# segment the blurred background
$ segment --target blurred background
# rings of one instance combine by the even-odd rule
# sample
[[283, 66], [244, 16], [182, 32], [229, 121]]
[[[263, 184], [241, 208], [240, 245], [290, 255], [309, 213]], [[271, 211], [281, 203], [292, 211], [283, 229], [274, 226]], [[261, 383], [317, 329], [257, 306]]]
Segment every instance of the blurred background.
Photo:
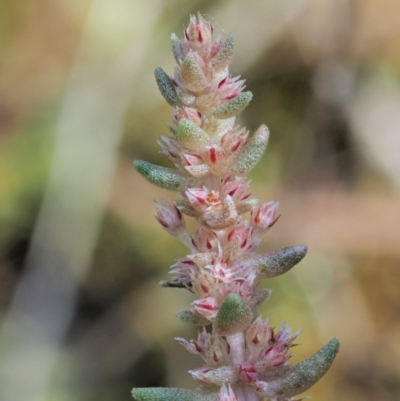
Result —
[[304, 328], [293, 354], [293, 363], [309, 356], [334, 336], [341, 340], [340, 354], [328, 374], [306, 393], [321, 401], [400, 400], [400, 23], [400, 3], [396, 0], [244, 0], [166, 0], [79, 0], [16, 0], [0, 2], [0, 401], [129, 401], [132, 386], [195, 386], [186, 371], [202, 363], [177, 344], [172, 337], [194, 338], [197, 329], [182, 324], [174, 315], [187, 308], [193, 297], [183, 290], [161, 288], [157, 283], [166, 276], [173, 259], [184, 256], [187, 250], [160, 228], [154, 218], [154, 198], [172, 199], [175, 195], [149, 185], [131, 167], [134, 158], [168, 166], [158, 152], [157, 139], [166, 132], [172, 112], [157, 90], [152, 71], [159, 65], [172, 75], [174, 64], [169, 41], [171, 31], [181, 36], [190, 14], [200, 11], [211, 20], [217, 33], [235, 33], [237, 51], [230, 71], [247, 79], [247, 88], [254, 93], [253, 101], [242, 114], [240, 122], [253, 132], [263, 122], [272, 130], [267, 154], [251, 174], [254, 195], [262, 200], [280, 200], [282, 217], [272, 231], [265, 236], [260, 252], [306, 242], [310, 252], [302, 263], [285, 276], [263, 283], [275, 291], [261, 311], [277, 329], [285, 320], [294, 330]]

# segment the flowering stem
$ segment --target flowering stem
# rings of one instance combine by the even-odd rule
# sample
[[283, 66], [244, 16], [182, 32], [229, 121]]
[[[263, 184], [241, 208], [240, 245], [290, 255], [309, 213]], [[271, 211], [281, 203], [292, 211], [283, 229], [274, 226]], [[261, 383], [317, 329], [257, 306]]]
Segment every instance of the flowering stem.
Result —
[[245, 353], [244, 355], [245, 347], [245, 341], [243, 332], [239, 332], [239, 333], [229, 336], [226, 337], [226, 341], [227, 341], [230, 347], [230, 353], [232, 364], [233, 366], [237, 367], [239, 366], [244, 362], [245, 358]]
[[[197, 391], [178, 389], [133, 389], [133, 396], [139, 401], [259, 401], [263, 400], [286, 401], [311, 387], [327, 370], [335, 358], [339, 345], [337, 340], [332, 340], [312, 357], [296, 365], [288, 365], [289, 351], [300, 332], [290, 335], [291, 330], [284, 325], [276, 332], [267, 321], [258, 316], [256, 310], [269, 298], [270, 290], [258, 287], [261, 280], [284, 274], [303, 259], [308, 249], [303, 245], [287, 247], [262, 256], [255, 253], [263, 235], [278, 221], [278, 202], [268, 202], [257, 206], [258, 200], [251, 199], [250, 183], [245, 177], [259, 160], [267, 146], [269, 134], [267, 127], [263, 124], [251, 137], [246, 130], [235, 125], [235, 116], [246, 107], [252, 98], [251, 91], [243, 92], [245, 81], [229, 75], [229, 67], [234, 51], [234, 37], [231, 33], [224, 39], [221, 34], [213, 40], [213, 26], [199, 14], [192, 17], [181, 41], [174, 33], [171, 37], [172, 49], [178, 66], [172, 78], [160, 68], [155, 69], [156, 81], [162, 95], [173, 108], [171, 135], [163, 137], [160, 142], [161, 152], [175, 165], [175, 169], [159, 166], [143, 161], [134, 161], [135, 169], [150, 182], [162, 188], [179, 192], [179, 198], [176, 202], [156, 201], [157, 220], [168, 233], [178, 238], [188, 247], [190, 254], [179, 260], [171, 267], [172, 278], [161, 283], [166, 287], [186, 288], [198, 298], [192, 302], [190, 309], [177, 314], [183, 322], [204, 326], [212, 326], [210, 330], [202, 329], [195, 340], [177, 339], [189, 352], [200, 356], [205, 364], [189, 373], [203, 386]], [[194, 218], [197, 224], [194, 233], [188, 233], [183, 215]]]

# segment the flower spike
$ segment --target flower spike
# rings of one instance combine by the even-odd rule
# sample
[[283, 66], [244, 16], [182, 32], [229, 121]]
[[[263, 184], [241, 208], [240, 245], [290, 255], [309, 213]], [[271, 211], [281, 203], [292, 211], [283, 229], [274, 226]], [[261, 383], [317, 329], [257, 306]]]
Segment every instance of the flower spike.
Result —
[[[172, 78], [161, 67], [155, 70], [156, 83], [163, 97], [173, 108], [169, 134], [162, 137], [159, 143], [162, 152], [174, 165], [175, 169], [159, 166], [140, 160], [134, 162], [135, 169], [149, 182], [162, 188], [178, 192], [178, 199], [172, 202], [156, 201], [156, 219], [169, 234], [178, 238], [188, 249], [185, 256], [177, 259], [170, 269], [171, 277], [160, 282], [163, 287], [186, 289], [195, 297], [189, 308], [176, 316], [183, 322], [203, 327], [196, 339], [188, 340], [179, 337], [175, 338], [188, 352], [201, 358], [202, 364], [188, 373], [202, 386], [195, 391], [176, 388], [137, 388], [131, 392], [136, 401], [293, 401], [293, 397], [309, 388], [324, 375], [333, 362], [340, 344], [335, 338], [308, 359], [296, 364], [289, 364], [292, 348], [301, 331], [293, 333], [286, 323], [276, 331], [267, 319], [257, 315], [257, 309], [271, 297], [270, 288], [259, 288], [260, 282], [286, 273], [303, 259], [308, 251], [305, 245], [288, 246], [266, 254], [255, 253], [263, 235], [271, 229], [279, 219], [278, 202], [272, 201], [259, 204], [251, 195], [250, 181], [245, 177], [257, 164], [268, 146], [269, 129], [263, 124], [251, 137], [245, 128], [236, 125], [236, 117], [252, 100], [252, 92], [244, 92], [245, 81], [239, 77], [231, 77], [228, 67], [234, 55], [235, 41], [233, 34], [220, 35], [213, 39], [213, 26], [199, 14], [191, 16], [183, 38], [171, 34], [171, 47], [177, 66]], [[195, 219], [195, 225], [189, 235], [183, 215]]]

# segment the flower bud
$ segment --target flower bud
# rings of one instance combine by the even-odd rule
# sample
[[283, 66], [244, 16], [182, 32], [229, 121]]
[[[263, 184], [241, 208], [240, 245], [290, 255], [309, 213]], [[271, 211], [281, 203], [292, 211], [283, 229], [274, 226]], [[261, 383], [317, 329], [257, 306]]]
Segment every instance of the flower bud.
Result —
[[220, 386], [227, 383], [234, 382], [236, 378], [236, 373], [234, 367], [230, 366], [225, 366], [214, 369], [207, 367], [203, 367], [189, 371], [193, 378], [203, 383], [203, 384]]
[[185, 31], [185, 36], [188, 41], [190, 41], [193, 46], [197, 48], [209, 43], [212, 38], [213, 28], [211, 24], [203, 18], [199, 12], [197, 16], [197, 19], [195, 15], [190, 15], [190, 22], [188, 26]]
[[278, 202], [272, 201], [260, 205], [257, 209], [252, 212], [251, 217], [251, 221], [252, 225], [258, 229], [263, 232], [267, 231], [277, 220], [276, 214], [279, 204]]
[[182, 233], [186, 231], [186, 225], [181, 213], [177, 207], [172, 203], [162, 200], [155, 202], [156, 206], [157, 214], [156, 219], [166, 231], [172, 235], [177, 236]]
[[227, 387], [225, 384], [223, 384], [218, 395], [217, 401], [237, 401], [237, 399], [229, 383]]
[[207, 189], [203, 188], [189, 188], [185, 193], [186, 196], [192, 207], [197, 211], [202, 212], [207, 206], [208, 208], [207, 196], [209, 195], [209, 191]]
[[217, 205], [216, 207], [211, 206], [203, 212], [203, 217], [204, 221], [207, 225], [213, 229], [222, 229], [227, 227], [233, 224], [236, 220], [238, 215], [236, 210], [235, 203], [232, 198], [228, 195], [226, 196], [221, 205]]
[[218, 311], [218, 307], [219, 307], [218, 303], [215, 298], [211, 297], [205, 297], [192, 303], [195, 312], [199, 314], [205, 318], [212, 321], [215, 317]]
[[239, 367], [239, 381], [246, 383], [251, 383], [256, 381], [258, 376], [255, 368], [252, 363], [246, 361], [242, 363]]

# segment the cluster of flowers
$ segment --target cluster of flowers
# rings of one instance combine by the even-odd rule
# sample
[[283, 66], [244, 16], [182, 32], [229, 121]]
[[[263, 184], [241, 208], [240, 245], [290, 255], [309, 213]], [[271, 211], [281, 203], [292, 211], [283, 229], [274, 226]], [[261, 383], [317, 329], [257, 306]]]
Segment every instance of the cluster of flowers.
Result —
[[[299, 332], [292, 335], [286, 326], [275, 332], [267, 320], [255, 316], [257, 308], [269, 298], [270, 290], [257, 287], [261, 280], [284, 274], [306, 255], [307, 247], [302, 245], [287, 247], [268, 254], [255, 254], [262, 237], [277, 221], [278, 202], [268, 202], [258, 206], [258, 199], [250, 199], [249, 182], [245, 176], [256, 164], [266, 149], [269, 133], [264, 124], [251, 137], [246, 130], [235, 125], [235, 116], [246, 107], [252, 98], [251, 92], [244, 92], [244, 79], [230, 77], [228, 68], [234, 54], [234, 35], [228, 34], [224, 41], [222, 34], [213, 40], [213, 26], [199, 14], [192, 17], [181, 41], [174, 33], [171, 37], [173, 54], [178, 65], [172, 78], [159, 67], [154, 72], [160, 92], [173, 109], [171, 134], [160, 139], [161, 152], [176, 166], [173, 170], [143, 161], [134, 161], [135, 168], [142, 176], [155, 185], [179, 192], [180, 198], [174, 202], [156, 201], [157, 220], [166, 231], [181, 240], [191, 252], [171, 267], [172, 278], [161, 283], [166, 287], [185, 288], [197, 296], [189, 310], [181, 312], [178, 316], [183, 322], [204, 326], [196, 340], [177, 339], [190, 353], [200, 355], [204, 362], [203, 366], [189, 372], [202, 385], [196, 391], [173, 388], [133, 388], [133, 397], [139, 401], [212, 401], [254, 401], [267, 399], [279, 401], [288, 400], [309, 388], [326, 373], [337, 353], [340, 344], [335, 338], [307, 360], [293, 365], [287, 364], [290, 355], [289, 351]], [[192, 235], [187, 231], [183, 215], [193, 217], [197, 223], [197, 230]]]

